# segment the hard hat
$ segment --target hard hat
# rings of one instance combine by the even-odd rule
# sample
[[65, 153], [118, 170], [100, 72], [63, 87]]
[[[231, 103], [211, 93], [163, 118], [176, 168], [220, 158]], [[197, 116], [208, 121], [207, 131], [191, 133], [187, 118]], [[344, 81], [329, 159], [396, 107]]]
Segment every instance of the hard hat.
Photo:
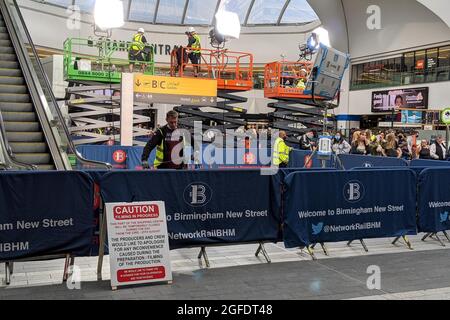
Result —
[[196, 32], [195, 28], [193, 27], [189, 27], [187, 32], [189, 33], [193, 33]]
[[144, 28], [139, 28], [138, 31], [140, 33], [145, 33], [145, 32]]

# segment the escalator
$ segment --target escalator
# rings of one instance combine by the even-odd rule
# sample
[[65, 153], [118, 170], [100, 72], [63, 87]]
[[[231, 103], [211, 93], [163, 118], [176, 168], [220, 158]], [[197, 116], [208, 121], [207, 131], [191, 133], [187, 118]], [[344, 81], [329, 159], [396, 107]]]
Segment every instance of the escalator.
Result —
[[84, 159], [76, 150], [75, 146], [70, 139], [70, 134], [58, 104], [53, 94], [51, 85], [44, 70], [16, 0], [0, 1], [0, 125], [2, 144], [1, 152], [7, 163], [6, 167], [10, 169], [47, 170], [69, 170], [73, 169], [69, 159], [69, 154], [76, 158], [78, 169], [88, 168], [93, 169], [97, 168], [106, 169], [111, 168], [109, 164]]
[[34, 165], [40, 170], [55, 170], [56, 166], [50, 151], [34, 105], [26, 82], [8, 31], [2, 12], [0, 12], [0, 111], [3, 117], [6, 136], [13, 153], [18, 161], [25, 163]]

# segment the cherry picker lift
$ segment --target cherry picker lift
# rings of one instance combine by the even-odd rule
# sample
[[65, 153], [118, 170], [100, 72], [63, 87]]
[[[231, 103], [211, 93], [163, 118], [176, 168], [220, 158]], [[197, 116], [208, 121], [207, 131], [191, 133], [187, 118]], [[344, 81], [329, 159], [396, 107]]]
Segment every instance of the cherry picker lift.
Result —
[[[246, 120], [242, 118], [248, 111], [235, 105], [247, 102], [247, 99], [236, 95], [236, 93], [248, 91], [253, 89], [253, 55], [249, 53], [234, 52], [223, 48], [207, 49], [201, 49], [201, 59], [199, 65], [194, 65], [188, 60], [189, 48], [179, 47], [172, 52], [171, 67], [171, 76], [176, 77], [181, 77], [211, 79], [217, 80], [218, 92], [218, 97], [220, 100], [214, 108], [222, 111], [203, 111], [201, 107], [183, 105], [175, 108], [180, 114], [180, 124], [188, 128], [194, 128], [194, 121], [200, 121], [207, 125], [203, 127], [207, 129], [217, 129], [223, 132], [228, 129], [235, 129], [246, 125]], [[193, 72], [196, 68], [198, 72]]]
[[[113, 134], [118, 141], [120, 124], [120, 87], [122, 72], [126, 72], [129, 68], [128, 52], [132, 43], [124, 41], [116, 41], [106, 37], [100, 37], [95, 39], [91, 38], [87, 39], [73, 38], [67, 39], [64, 44], [64, 79], [69, 83], [66, 93], [66, 102], [68, 107], [70, 120], [70, 130], [75, 144], [77, 145], [107, 142]], [[139, 124], [145, 124], [151, 121], [151, 110], [149, 104], [135, 103], [133, 121], [135, 126], [133, 134], [134, 138], [144, 137], [149, 133], [144, 129], [139, 127]], [[145, 68], [143, 74], [154, 75], [154, 58], [153, 49], [150, 45], [146, 51], [146, 62], [135, 62], [136, 64], [143, 63]], [[135, 141], [136, 144], [143, 144], [144, 142]]]
[[[268, 115], [272, 128], [287, 131], [289, 142], [298, 143], [297, 137], [312, 129], [327, 131], [334, 127], [328, 120], [328, 110], [338, 108], [340, 87], [345, 70], [349, 63], [349, 56], [332, 48], [320, 44], [315, 51], [301, 46], [301, 59], [296, 62], [273, 62], [265, 65], [264, 86], [264, 93], [266, 98], [277, 100], [277, 102], [271, 103], [267, 106], [276, 110]], [[311, 61], [315, 53], [315, 62]]]

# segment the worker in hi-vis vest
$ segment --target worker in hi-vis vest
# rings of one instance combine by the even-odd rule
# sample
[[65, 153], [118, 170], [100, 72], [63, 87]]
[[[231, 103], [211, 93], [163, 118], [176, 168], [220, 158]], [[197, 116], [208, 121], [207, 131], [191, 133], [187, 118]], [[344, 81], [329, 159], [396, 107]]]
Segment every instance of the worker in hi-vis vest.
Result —
[[146, 66], [145, 62], [149, 61], [148, 60], [148, 54], [146, 51], [147, 44], [147, 40], [144, 34], [145, 32], [144, 28], [139, 28], [138, 33], [133, 36], [132, 42], [129, 51], [129, 57], [130, 65], [129, 63], [130, 73], [133, 73], [134, 65], [137, 62], [141, 64], [141, 72], [144, 73]]
[[[147, 162], [152, 151], [156, 148], [156, 158], [153, 165], [157, 169], [174, 169], [178, 170], [185, 169], [186, 167], [184, 159], [185, 138], [174, 132], [178, 130], [178, 113], [174, 111], [169, 111], [166, 117], [167, 125], [164, 126], [156, 130], [155, 133], [146, 145], [143, 152], [141, 160], [143, 169], [149, 169], [151, 165]], [[181, 143], [184, 145], [180, 154], [174, 155], [174, 149]], [[175, 155], [176, 159], [173, 158]]]
[[279, 136], [275, 142], [274, 148], [273, 151], [273, 155], [272, 164], [277, 167], [284, 168], [288, 167], [290, 152], [294, 149], [286, 145], [285, 141], [287, 137], [287, 135], [285, 131], [280, 131]]
[[194, 72], [194, 76], [197, 77], [199, 73], [201, 61], [201, 40], [200, 36], [196, 33], [195, 27], [191, 27], [186, 31], [186, 35], [188, 36], [188, 43], [187, 50], [189, 59], [191, 62], [193, 66]]

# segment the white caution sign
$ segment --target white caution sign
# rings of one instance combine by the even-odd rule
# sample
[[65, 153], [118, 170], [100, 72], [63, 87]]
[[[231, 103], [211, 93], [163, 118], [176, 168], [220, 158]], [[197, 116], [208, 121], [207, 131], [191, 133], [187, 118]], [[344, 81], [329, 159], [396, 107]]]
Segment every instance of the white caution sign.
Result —
[[111, 285], [114, 290], [119, 286], [151, 283], [158, 282], [172, 282], [172, 277], [170, 255], [165, 207], [164, 202], [139, 202], [135, 203], [106, 203], [111, 277]]

